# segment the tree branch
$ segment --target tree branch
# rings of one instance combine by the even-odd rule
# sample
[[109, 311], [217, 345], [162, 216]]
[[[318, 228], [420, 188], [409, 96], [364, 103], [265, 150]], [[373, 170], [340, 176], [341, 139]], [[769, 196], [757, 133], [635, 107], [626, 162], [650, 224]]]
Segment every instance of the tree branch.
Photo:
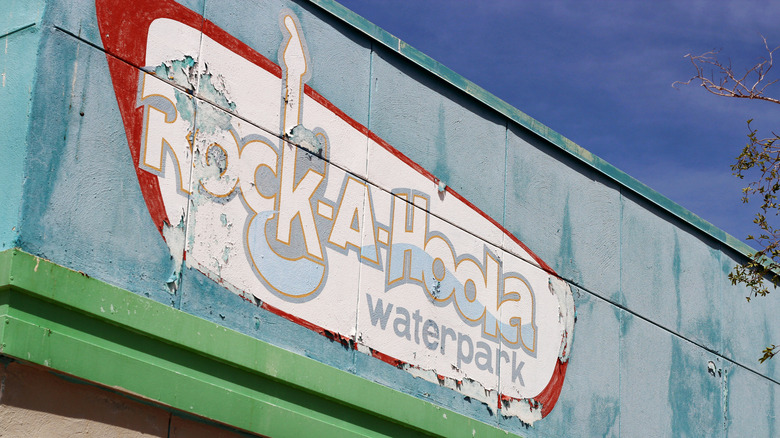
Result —
[[[768, 76], [773, 66], [773, 57], [775, 52], [780, 50], [780, 46], [770, 49], [766, 40], [762, 35], [766, 55], [740, 76], [733, 70], [731, 63], [725, 64], [718, 60], [719, 51], [715, 50], [706, 52], [700, 55], [687, 54], [684, 58], [688, 58], [695, 70], [695, 75], [685, 82], [677, 81], [672, 84], [675, 88], [680, 85], [689, 85], [697, 82], [709, 92], [717, 96], [768, 101], [772, 103], [780, 104], [780, 99], [764, 95], [767, 88], [776, 83], [780, 79], [768, 80]], [[715, 75], [719, 76], [718, 80], [714, 79]]]

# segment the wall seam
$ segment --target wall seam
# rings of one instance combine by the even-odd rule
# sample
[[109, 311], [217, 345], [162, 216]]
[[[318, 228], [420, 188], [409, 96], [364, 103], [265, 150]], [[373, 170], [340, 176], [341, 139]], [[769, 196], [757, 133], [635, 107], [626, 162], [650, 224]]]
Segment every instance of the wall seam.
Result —
[[[721, 436], [728, 437], [728, 377], [729, 369], [726, 368], [724, 362], [723, 366], [724, 374], [720, 381], [720, 394], [721, 410], [723, 418], [722, 421]], [[718, 302], [719, 325], [722, 325], [724, 320], [724, 311], [723, 300], [727, 283], [727, 279], [723, 271], [723, 252], [721, 247], [718, 251], [718, 275], [721, 277], [719, 283], [720, 284]], [[722, 333], [722, 326], [719, 326], [718, 335], [719, 333], [719, 347], [721, 351], [725, 351], [725, 345]]]
[[[623, 328], [623, 313], [621, 310], [618, 314], [618, 436], [622, 435], [622, 387], [623, 365], [622, 332]], [[618, 186], [618, 194], [620, 203], [619, 216], [619, 222], [618, 226], [619, 232], [618, 259], [618, 275], [619, 279], [618, 288], [618, 296], [622, 301], [623, 293], [623, 239], [624, 203], [623, 190], [621, 186]]]
[[32, 22], [34, 23], [27, 24], [12, 30], [2, 35], [0, 35], [0, 39], [8, 37], [16, 33], [18, 33], [35, 26], [39, 23], [36, 22]]
[[[358, 285], [357, 283], [358, 292], [355, 298], [355, 305], [356, 311], [355, 315], [353, 340], [356, 346], [351, 350], [352, 358], [353, 373], [358, 375], [357, 364], [358, 357], [356, 351], [359, 334], [360, 306], [362, 279], [363, 268], [365, 268], [363, 263], [359, 263], [358, 276]], [[371, 40], [369, 50], [368, 96], [366, 124], [366, 128], [370, 131], [372, 92], [373, 70], [374, 44]], [[363, 226], [365, 226], [368, 212], [366, 208], [367, 197], [370, 196], [370, 189], [371, 185], [368, 179], [368, 171], [370, 167], [368, 163], [370, 159], [369, 152], [369, 145], [370, 139], [366, 135], [366, 160], [364, 174], [369, 185], [367, 186], [363, 201]], [[361, 259], [363, 254], [358, 254]], [[346, 169], [345, 173], [350, 174]], [[361, 242], [363, 237], [361, 234]], [[373, 218], [368, 219], [373, 220]]]
[[780, 381], [765, 375], [737, 361], [726, 356], [714, 349], [703, 344], [690, 339], [648, 318], [629, 309], [625, 306], [592, 291], [576, 283], [566, 280], [571, 284], [578, 288], [632, 316], [640, 319], [659, 329], [685, 341], [691, 344], [739, 367], [747, 371], [776, 384], [780, 386]]
[[508, 167], [508, 149], [509, 123], [508, 119], [505, 119], [505, 135], [504, 144], [505, 152], [504, 159], [503, 200], [502, 218], [501, 223], [504, 228], [508, 229], [506, 221], [507, 201], [507, 191], [508, 183], [507, 179]]
[[[193, 116], [191, 136], [192, 139], [190, 159], [188, 181], [188, 192], [184, 222], [184, 231], [183, 258], [180, 266], [178, 266], [178, 274], [177, 278], [173, 279], [175, 286], [172, 306], [180, 311], [183, 299], [182, 280], [186, 263], [186, 256], [190, 232], [190, 213], [193, 200], [193, 182], [194, 154], [196, 147], [196, 137], [198, 129], [198, 103], [200, 99], [197, 97], [200, 83], [200, 74], [196, 74], [194, 89], [191, 93], [187, 92], [188, 97], [192, 99], [193, 109]], [[196, 66], [200, 61], [203, 49], [203, 21], [201, 21], [200, 38]], [[173, 224], [169, 224], [173, 229], [177, 226]], [[204, 14], [205, 12], [205, 1], [204, 3]]]

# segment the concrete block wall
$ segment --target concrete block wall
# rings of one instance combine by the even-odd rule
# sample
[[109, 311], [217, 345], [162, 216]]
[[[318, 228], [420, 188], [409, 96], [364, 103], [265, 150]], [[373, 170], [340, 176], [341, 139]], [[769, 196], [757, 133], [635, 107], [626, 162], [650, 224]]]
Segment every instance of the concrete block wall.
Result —
[[[257, 52], [276, 63], [283, 36], [279, 31], [279, 11], [287, 7], [296, 15], [306, 39], [313, 72], [308, 85], [353, 119], [464, 197], [524, 243], [568, 283], [574, 296], [576, 321], [568, 366], [559, 399], [551, 413], [529, 427], [514, 417], [506, 417], [451, 390], [413, 376], [361, 352], [348, 349], [278, 315], [253, 306], [191, 266], [178, 266], [150, 215], [138, 182], [108, 63], [127, 63], [120, 53], [106, 53], [94, 1], [51, 1], [37, 3], [13, 2], [0, 27], [5, 50], [0, 61], [2, 71], [0, 145], [4, 157], [0, 198], [0, 244], [3, 249], [14, 247], [251, 336], [389, 386], [523, 436], [773, 436], [779, 376], [773, 361], [760, 365], [756, 358], [779, 330], [775, 297], [745, 302], [746, 289], [731, 285], [726, 276], [744, 257], [744, 248], [712, 227], [518, 111], [507, 108], [485, 92], [330, 1], [185, 1], [180, 4]], [[210, 107], [206, 96], [196, 90], [189, 99]], [[249, 119], [280, 138], [280, 128]], [[234, 118], [255, 116], [221, 105]], [[360, 176], [368, 173], [368, 165], [345, 170]], [[171, 277], [182, 268], [177, 289], [171, 290]], [[172, 86], [187, 86], [180, 78], [164, 79]], [[158, 2], [142, 1], [137, 7], [147, 7]], [[468, 229], [455, 218], [445, 218]]]

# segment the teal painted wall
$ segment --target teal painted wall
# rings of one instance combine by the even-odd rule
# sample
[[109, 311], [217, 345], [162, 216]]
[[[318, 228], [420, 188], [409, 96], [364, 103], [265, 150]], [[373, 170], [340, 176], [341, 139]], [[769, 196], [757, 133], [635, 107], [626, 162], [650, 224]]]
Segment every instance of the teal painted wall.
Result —
[[38, 256], [271, 343], [390, 386], [524, 436], [774, 436], [780, 408], [774, 401], [780, 388], [775, 361], [758, 364], [759, 351], [780, 332], [779, 305], [774, 296], [746, 303], [746, 289], [731, 285], [726, 276], [744, 258], [744, 245], [462, 78], [330, 1], [190, 1], [183, 4], [271, 60], [277, 60], [281, 40], [277, 18], [280, 8], [290, 8], [300, 20], [316, 74], [308, 84], [353, 119], [371, 130], [489, 215], [545, 260], [573, 288], [576, 310], [574, 342], [560, 398], [550, 414], [529, 427], [452, 391], [418, 378], [252, 305], [194, 269], [185, 268], [176, 291], [168, 283], [177, 267], [148, 212], [133, 166], [92, 1], [52, 1], [32, 6], [13, 1], [0, 27], [4, 48], [0, 62], [4, 85], [0, 90], [0, 142], [4, 170], [0, 176], [0, 246], [17, 246]]
[[0, 14], [0, 103], [0, 118], [4, 121], [0, 126], [0, 138], [4, 138], [0, 146], [0, 152], [3, 157], [4, 171], [0, 173], [0, 203], [3, 207], [0, 211], [0, 250], [12, 247], [17, 238], [19, 230], [19, 213], [21, 204], [24, 169], [24, 162], [27, 152], [27, 129], [32, 105], [33, 87], [38, 60], [37, 53], [40, 37], [40, 22], [43, 11], [44, 1], [25, 2], [12, 0]]

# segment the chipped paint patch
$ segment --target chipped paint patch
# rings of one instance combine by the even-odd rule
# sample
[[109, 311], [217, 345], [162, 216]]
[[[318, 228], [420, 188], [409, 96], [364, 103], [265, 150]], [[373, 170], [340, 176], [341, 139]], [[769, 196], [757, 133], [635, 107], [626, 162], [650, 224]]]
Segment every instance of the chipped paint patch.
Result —
[[198, 70], [196, 61], [192, 56], [187, 55], [178, 59], [172, 59], [164, 61], [151, 70], [156, 76], [167, 79], [169, 81], [181, 85], [188, 84], [190, 91], [194, 90], [197, 83]]
[[532, 399], [515, 399], [507, 397], [503, 397], [500, 402], [501, 414], [506, 417], [516, 417], [525, 424], [531, 426], [537, 421], [542, 419], [542, 404]]
[[505, 394], [500, 394], [498, 404], [502, 415], [508, 417], [516, 417], [529, 426], [533, 426], [534, 423], [548, 414], [556, 403], [560, 393], [571, 350], [575, 320], [574, 298], [568, 283], [558, 277], [550, 276], [548, 281], [549, 291], [551, 295], [555, 296], [558, 302], [559, 322], [563, 328], [562, 332], [557, 364], [550, 382], [541, 393], [533, 397], [525, 398], [512, 397]]
[[439, 385], [457, 391], [472, 400], [478, 401], [488, 406], [496, 406], [498, 401], [496, 389], [487, 388], [478, 382], [468, 377], [459, 380], [454, 378], [443, 376], [432, 370], [426, 370], [419, 367], [408, 364], [403, 364], [401, 368], [405, 370], [413, 376]]
[[569, 286], [565, 281], [557, 277], [550, 276], [549, 279], [549, 291], [557, 298], [559, 305], [559, 321], [563, 324], [564, 330], [558, 359], [562, 362], [568, 361], [570, 353], [574, 330], [575, 320], [575, 309], [573, 295]]
[[321, 156], [326, 144], [324, 137], [306, 128], [303, 125], [299, 124], [292, 128], [291, 132], [287, 134], [287, 139], [307, 151], [317, 155]]
[[165, 224], [163, 228], [163, 236], [169, 249], [172, 262], [171, 274], [166, 282], [166, 284], [171, 294], [175, 293], [178, 289], [180, 283], [182, 266], [183, 265], [185, 246], [185, 220], [183, 215], [176, 226]]
[[198, 105], [198, 122], [200, 129], [205, 130], [208, 134], [231, 129], [231, 115], [227, 112], [234, 112], [236, 108], [236, 104], [231, 99], [224, 79], [221, 75], [210, 73], [207, 64], [205, 69], [201, 74], [198, 93], [199, 97], [213, 104]]

